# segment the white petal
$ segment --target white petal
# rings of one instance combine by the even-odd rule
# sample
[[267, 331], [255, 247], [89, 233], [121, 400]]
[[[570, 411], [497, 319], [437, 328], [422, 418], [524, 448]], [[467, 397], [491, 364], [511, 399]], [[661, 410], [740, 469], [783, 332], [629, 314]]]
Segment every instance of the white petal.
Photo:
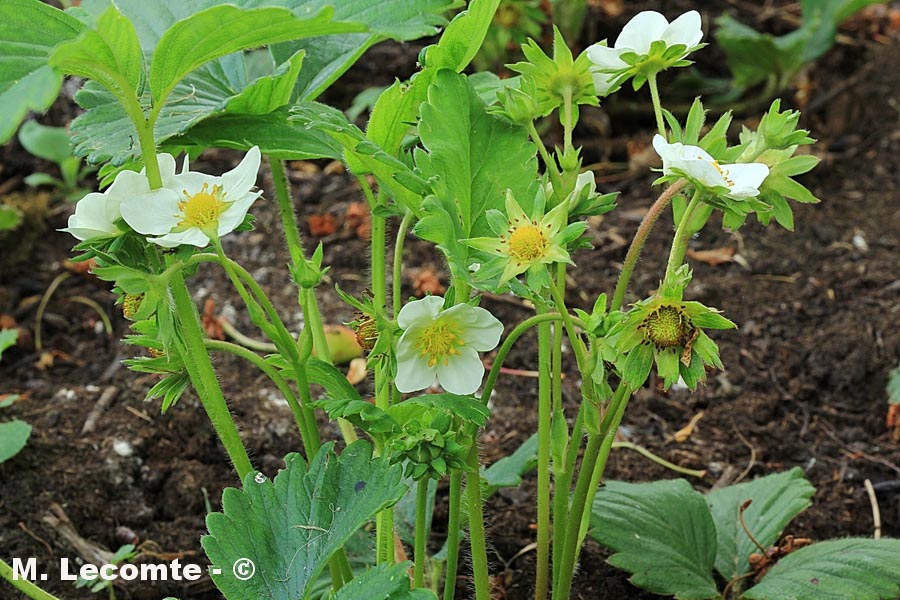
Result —
[[598, 96], [603, 96], [609, 94], [613, 87], [613, 82], [615, 77], [608, 74], [599, 73], [593, 70], [592, 69], [592, 74], [595, 92]]
[[463, 347], [459, 356], [454, 356], [445, 366], [442, 362], [437, 365], [437, 377], [440, 384], [446, 391], [455, 394], [466, 395], [474, 393], [480, 387], [485, 371], [484, 366], [475, 349]]
[[430, 322], [437, 316], [443, 305], [444, 299], [439, 296], [428, 296], [423, 299], [411, 302], [402, 307], [397, 317], [398, 326], [403, 329], [407, 329], [414, 324], [425, 321]]
[[452, 307], [441, 315], [441, 320], [456, 321], [461, 327], [461, 333], [465, 346], [481, 352], [492, 350], [498, 344], [504, 328], [502, 323], [487, 310], [479, 307], [475, 307], [465, 304], [460, 304]]
[[[113, 223], [114, 219], [110, 219], [108, 215], [108, 206], [110, 199], [108, 195], [103, 193], [92, 193], [85, 196], [77, 203], [75, 212], [68, 218], [68, 227], [59, 230], [69, 233], [78, 239], [83, 240], [108, 234], [116, 234], [118, 230]], [[113, 199], [112, 203], [117, 207], [117, 203]]]
[[596, 66], [602, 69], [619, 69], [628, 65], [620, 59], [621, 50], [598, 44], [594, 44], [587, 49], [587, 54], [590, 61]]
[[669, 144], [663, 136], [657, 133], [653, 138], [652, 143], [654, 149], [661, 158], [665, 161], [670, 161], [678, 158], [678, 154], [676, 144]]
[[247, 153], [238, 166], [222, 175], [222, 182], [226, 194], [243, 194], [250, 190], [256, 183], [260, 165], [261, 155], [258, 147], [254, 146]]
[[737, 164], [726, 165], [722, 167], [726, 173], [728, 178], [732, 180], [735, 188], [744, 187], [748, 187], [758, 189], [769, 174], [769, 167], [762, 163], [739, 163]]
[[161, 188], [143, 194], [126, 198], [121, 205], [122, 216], [125, 220], [135, 231], [147, 235], [157, 235], [169, 233], [181, 220], [178, 206], [179, 200], [178, 194], [172, 190], [165, 188]]
[[149, 241], [161, 246], [169, 248], [176, 247], [180, 245], [191, 245], [202, 248], [209, 245], [210, 240], [200, 229], [192, 227], [184, 231], [174, 233], [170, 233], [156, 238], [148, 238]]
[[698, 160], [687, 160], [674, 163], [675, 166], [683, 171], [692, 178], [709, 187], [729, 187], [724, 175], [715, 166], [712, 161]]
[[114, 181], [106, 191], [107, 194], [120, 200], [128, 196], [141, 194], [150, 190], [149, 182], [144, 174], [128, 170], [124, 170], [117, 175]]
[[395, 382], [398, 391], [402, 393], [407, 393], [425, 389], [431, 386], [434, 382], [437, 369], [436, 367], [428, 367], [427, 361], [414, 358], [403, 360], [398, 359], [398, 369]]
[[737, 200], [741, 200], [752, 197], [755, 197], [759, 195], [759, 189], [747, 186], [742, 187], [735, 186], [725, 195], [728, 197]]
[[243, 197], [229, 205], [219, 216], [218, 221], [218, 235], [221, 237], [233, 231], [236, 227], [242, 223], [252, 203], [263, 193], [260, 191], [249, 194], [245, 194]]
[[683, 44], [689, 48], [693, 47], [701, 41], [703, 34], [701, 27], [701, 19], [700, 15], [695, 9], [680, 16], [676, 19], [666, 28], [661, 37], [669, 46]]
[[[170, 183], [165, 186], [173, 190], [182, 200], [185, 192], [189, 195], [193, 195], [201, 192], [205, 183], [208, 187], [210, 193], [215, 185], [222, 185], [222, 181], [220, 177], [216, 177], [197, 172], [189, 172], [178, 174], [173, 176]], [[226, 201], [229, 200], [226, 194]]]
[[629, 49], [643, 55], [648, 52], [653, 41], [660, 39], [669, 24], [666, 18], [661, 14], [655, 11], [643, 11], [631, 19], [625, 26], [613, 46], [618, 49]]

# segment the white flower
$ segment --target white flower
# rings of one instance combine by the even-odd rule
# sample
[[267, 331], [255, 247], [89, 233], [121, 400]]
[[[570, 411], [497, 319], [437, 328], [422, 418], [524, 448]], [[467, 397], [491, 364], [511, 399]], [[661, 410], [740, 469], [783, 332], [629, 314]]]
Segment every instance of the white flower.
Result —
[[[75, 212], [69, 218], [67, 227], [59, 230], [67, 232], [82, 241], [99, 237], [116, 236], [124, 233], [115, 225], [116, 221], [122, 218], [121, 205], [125, 199], [149, 192], [150, 188], [144, 169], [139, 173], [124, 169], [116, 177], [114, 181], [105, 192], [90, 193], [77, 202]], [[158, 157], [161, 166], [174, 172], [175, 160], [171, 155], [163, 154]]]
[[685, 45], [685, 52], [679, 56], [660, 59], [651, 66], [656, 73], [685, 58], [699, 43], [703, 36], [700, 14], [693, 10], [680, 16], [671, 23], [660, 13], [653, 11], [643, 11], [634, 16], [625, 26], [612, 47], [605, 46], [605, 41], [591, 46], [587, 50], [588, 57], [595, 66], [592, 70], [596, 92], [601, 95], [608, 94], [613, 88], [621, 73], [614, 73], [633, 65], [621, 58], [624, 53], [632, 53], [642, 56], [648, 55], [654, 42], [661, 41], [665, 45], [663, 49], [678, 45]]
[[441, 386], [450, 393], [465, 395], [474, 393], [480, 386], [484, 373], [484, 368], [478, 353], [491, 350], [496, 347], [503, 331], [503, 324], [486, 310], [466, 304], [456, 305], [446, 310], [441, 310], [444, 300], [437, 296], [429, 296], [421, 300], [410, 302], [403, 307], [397, 317], [398, 326], [405, 330], [397, 344], [397, 354], [398, 370], [395, 382], [397, 389], [404, 393], [425, 389], [433, 384], [436, 376]]
[[760, 186], [768, 175], [769, 169], [767, 165], [760, 163], [741, 163], [722, 165], [701, 148], [679, 143], [670, 144], [658, 133], [653, 139], [653, 146], [663, 161], [663, 171], [665, 175], [677, 174], [687, 177], [708, 188], [727, 188], [725, 196], [735, 200], [758, 196]]
[[175, 247], [182, 244], [204, 247], [209, 244], [211, 235], [220, 237], [232, 231], [242, 223], [251, 205], [262, 193], [251, 191], [255, 184], [260, 164], [260, 150], [253, 146], [236, 168], [218, 177], [188, 170], [187, 157], [181, 173], [176, 175], [174, 161], [170, 165], [161, 161], [160, 165], [163, 187], [123, 200], [121, 208], [122, 216], [133, 229], [141, 234], [157, 236], [148, 240], [164, 247]]

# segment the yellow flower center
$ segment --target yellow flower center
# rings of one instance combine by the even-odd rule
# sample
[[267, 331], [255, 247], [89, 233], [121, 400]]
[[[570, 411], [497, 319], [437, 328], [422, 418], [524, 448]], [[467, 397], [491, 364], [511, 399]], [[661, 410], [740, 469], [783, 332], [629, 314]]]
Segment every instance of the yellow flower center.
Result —
[[208, 183], [204, 183], [200, 192], [192, 195], [185, 190], [182, 191], [186, 199], [178, 204], [183, 219], [177, 224], [181, 227], [196, 227], [202, 229], [218, 221], [219, 217], [228, 204], [224, 199], [225, 195], [220, 185], [214, 185], [210, 191]]
[[461, 354], [459, 348], [465, 345], [458, 326], [455, 322], [444, 322], [438, 321], [422, 330], [415, 343], [415, 347], [418, 351], [420, 358], [428, 357], [428, 367], [434, 367], [440, 361], [445, 366], [449, 364], [449, 357]]
[[515, 228], [511, 233], [508, 243], [509, 255], [522, 263], [529, 263], [543, 257], [550, 242], [543, 231], [538, 227], [534, 225], [526, 225]]

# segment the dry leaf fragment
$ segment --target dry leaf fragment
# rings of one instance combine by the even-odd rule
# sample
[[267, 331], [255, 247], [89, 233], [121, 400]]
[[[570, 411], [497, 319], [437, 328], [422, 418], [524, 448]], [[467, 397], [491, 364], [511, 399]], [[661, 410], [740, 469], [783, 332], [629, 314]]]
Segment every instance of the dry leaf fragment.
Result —
[[224, 340], [225, 336], [222, 324], [220, 319], [215, 313], [215, 301], [211, 298], [207, 298], [204, 304], [203, 312], [201, 316], [202, 325], [208, 337], [213, 340]]
[[693, 433], [698, 423], [704, 416], [705, 412], [701, 410], [700, 412], [693, 416], [688, 424], [674, 434], [672, 439], [678, 443], [682, 443], [688, 440]]
[[328, 213], [318, 215], [311, 215], [308, 219], [308, 225], [310, 234], [316, 237], [324, 237], [335, 233], [337, 229], [336, 223], [334, 217]]
[[697, 251], [689, 249], [687, 254], [690, 258], [713, 266], [733, 262], [735, 254], [735, 248], [731, 247], [722, 247], [708, 250], [699, 250]]
[[441, 283], [437, 275], [433, 269], [429, 268], [422, 268], [413, 276], [413, 287], [416, 297], [423, 297], [428, 294], [435, 295], [442, 295], [446, 290], [445, 286]]

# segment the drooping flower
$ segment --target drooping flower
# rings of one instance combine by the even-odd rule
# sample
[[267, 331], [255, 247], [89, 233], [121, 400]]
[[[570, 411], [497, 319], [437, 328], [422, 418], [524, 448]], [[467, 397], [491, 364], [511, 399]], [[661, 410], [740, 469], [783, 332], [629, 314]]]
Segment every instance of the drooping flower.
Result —
[[[564, 246], [566, 242], [563, 235], [566, 228], [567, 210], [566, 203], [561, 203], [540, 218], [529, 217], [524, 211], [514, 197], [510, 190], [506, 193], [506, 230], [494, 237], [485, 237], [462, 240], [468, 245], [476, 249], [488, 252], [506, 262], [499, 282], [501, 285], [532, 267], [537, 265], [571, 261], [570, 257]], [[584, 231], [582, 226], [574, 237]]]
[[703, 35], [700, 14], [693, 10], [683, 14], [670, 23], [662, 14], [654, 11], [643, 11], [634, 16], [625, 26], [612, 47], [603, 42], [590, 46], [586, 52], [594, 66], [592, 70], [596, 92], [602, 96], [615, 91], [622, 82], [633, 75], [646, 77], [672, 66], [682, 66], [686, 63], [685, 58], [689, 53], [698, 48]]
[[[121, 207], [124, 200], [150, 192], [150, 186], [143, 169], [140, 173], [129, 170], [123, 170], [116, 177], [113, 183], [103, 192], [89, 193], [77, 202], [75, 211], [69, 218], [67, 227], [59, 230], [67, 232], [82, 241], [96, 238], [121, 235], [122, 231], [115, 223], [122, 218]], [[174, 173], [175, 161], [170, 154], [160, 154], [158, 158], [161, 169], [167, 169]]]
[[253, 192], [260, 164], [260, 150], [253, 146], [236, 168], [218, 177], [188, 170], [188, 162], [186, 158], [181, 173], [175, 174], [174, 163], [165, 171], [160, 163], [163, 187], [124, 200], [121, 207], [122, 216], [133, 229], [142, 234], [150, 236], [149, 241], [164, 247], [174, 247], [183, 244], [205, 247], [213, 237], [220, 237], [229, 233], [242, 223], [252, 203], [261, 195], [260, 191]]
[[478, 353], [492, 350], [498, 343], [503, 330], [503, 324], [485, 309], [463, 303], [442, 311], [443, 297], [429, 296], [420, 300], [407, 303], [397, 315], [397, 323], [404, 331], [397, 343], [396, 355], [398, 367], [395, 383], [400, 392], [406, 393], [428, 388], [434, 383], [435, 377], [444, 389], [455, 394], [465, 395], [474, 393], [481, 384], [485, 370]]
[[686, 177], [693, 182], [734, 200], [740, 200], [757, 196], [761, 185], [769, 173], [769, 167], [761, 163], [739, 163], [722, 165], [700, 147], [675, 143], [667, 143], [663, 136], [656, 134], [653, 139], [653, 146], [663, 161], [663, 171], [665, 175], [678, 175]]

